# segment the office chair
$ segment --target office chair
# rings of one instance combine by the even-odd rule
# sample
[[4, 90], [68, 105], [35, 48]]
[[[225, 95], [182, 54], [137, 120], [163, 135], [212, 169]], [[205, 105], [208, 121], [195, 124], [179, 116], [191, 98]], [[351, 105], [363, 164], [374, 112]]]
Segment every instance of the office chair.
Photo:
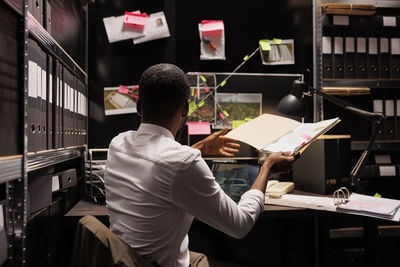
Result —
[[119, 267], [150, 267], [159, 266], [156, 264], [151, 264], [138, 254], [128, 245], [121, 240], [113, 233], [106, 226], [93, 216], [87, 215], [79, 220], [75, 238], [73, 253], [70, 267], [108, 267], [112, 266]]

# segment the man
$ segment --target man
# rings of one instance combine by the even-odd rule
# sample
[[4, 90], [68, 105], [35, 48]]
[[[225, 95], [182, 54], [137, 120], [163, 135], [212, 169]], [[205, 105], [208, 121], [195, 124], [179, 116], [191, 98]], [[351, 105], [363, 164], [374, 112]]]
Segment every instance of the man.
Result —
[[189, 84], [183, 71], [172, 64], [159, 64], [149, 68], [143, 73], [139, 83], [139, 99], [137, 107], [142, 122], [138, 130], [122, 133], [113, 139], [110, 145], [105, 175], [106, 198], [112, 231], [145, 258], [162, 266], [189, 266], [188, 231], [194, 217], [235, 238], [242, 238], [247, 234], [264, 208], [264, 193], [271, 168], [278, 170], [288, 170], [295, 158], [286, 153], [275, 153], [269, 156], [261, 167], [259, 174], [250, 190], [244, 193], [238, 205], [227, 196], [216, 181], [202, 156], [208, 154], [231, 156], [238, 152], [238, 145], [234, 140], [223, 137], [227, 129], [215, 133], [192, 147], [183, 146], [174, 140], [179, 129], [184, 125], [188, 112]]

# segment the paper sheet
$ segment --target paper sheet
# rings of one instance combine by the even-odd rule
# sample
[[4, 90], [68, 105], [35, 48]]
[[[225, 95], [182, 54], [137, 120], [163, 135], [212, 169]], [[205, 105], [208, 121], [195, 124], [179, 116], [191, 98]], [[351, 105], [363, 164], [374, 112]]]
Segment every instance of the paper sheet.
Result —
[[208, 122], [189, 122], [187, 123], [188, 127], [188, 134], [191, 135], [207, 135], [211, 134], [211, 130], [210, 123]]
[[[113, 43], [119, 41], [130, 39], [132, 39], [144, 36], [144, 32], [143, 34], [144, 28], [142, 27], [128, 27], [124, 26], [124, 15], [116, 17], [114, 17], [116, 16], [103, 18], [103, 20], [108, 39], [110, 43]], [[140, 11], [135, 11], [131, 13], [140, 13]]]
[[144, 36], [142, 37], [137, 38], [133, 40], [134, 44], [137, 44], [154, 40], [168, 37], [171, 35], [170, 34], [167, 22], [163, 11], [151, 14], [144, 28]]

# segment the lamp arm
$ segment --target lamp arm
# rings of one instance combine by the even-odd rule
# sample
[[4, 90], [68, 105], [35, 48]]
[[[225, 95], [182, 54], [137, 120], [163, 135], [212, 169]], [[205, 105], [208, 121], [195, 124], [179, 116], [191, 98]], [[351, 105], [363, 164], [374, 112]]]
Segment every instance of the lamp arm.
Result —
[[316, 94], [321, 96], [325, 99], [334, 104], [346, 110], [348, 110], [362, 117], [371, 121], [383, 120], [384, 118], [383, 114], [366, 111], [356, 107], [338, 98], [332, 96], [314, 88], [309, 88], [309, 89], [312, 94]]

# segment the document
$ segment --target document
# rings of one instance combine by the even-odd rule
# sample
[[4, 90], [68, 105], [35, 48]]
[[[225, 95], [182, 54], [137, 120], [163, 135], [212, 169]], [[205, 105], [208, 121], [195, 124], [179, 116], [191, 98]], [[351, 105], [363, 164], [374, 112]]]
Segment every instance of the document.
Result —
[[288, 151], [295, 155], [312, 142], [319, 136], [323, 134], [340, 122], [339, 118], [330, 119], [314, 123], [301, 123], [295, 120], [281, 116], [269, 114], [262, 114], [262, 115], [248, 122], [243, 124], [229, 132], [226, 136], [246, 143], [267, 154], [282, 151]]
[[137, 44], [154, 40], [168, 37], [171, 35], [170, 34], [166, 19], [163, 11], [151, 14], [145, 26], [143, 31], [144, 35], [143, 37], [140, 37], [133, 40], [134, 44]]
[[[138, 38], [144, 36], [144, 27], [135, 27], [125, 26], [124, 23], [124, 19], [125, 15], [120, 16], [116, 17], [115, 16], [103, 18], [103, 20], [108, 39], [110, 43], [113, 43], [119, 41], [130, 39]], [[135, 11], [131, 13], [140, 13], [140, 11]]]

